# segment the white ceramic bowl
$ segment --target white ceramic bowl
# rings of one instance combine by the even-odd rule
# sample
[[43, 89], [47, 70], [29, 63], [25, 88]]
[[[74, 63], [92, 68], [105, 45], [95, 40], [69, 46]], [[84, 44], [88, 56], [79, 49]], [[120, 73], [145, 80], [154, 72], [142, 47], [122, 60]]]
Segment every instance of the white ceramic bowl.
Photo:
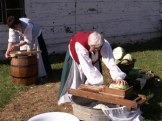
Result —
[[46, 113], [43, 113], [35, 116], [29, 119], [28, 121], [79, 121], [79, 119], [75, 116], [71, 114], [63, 112], [50, 112]]

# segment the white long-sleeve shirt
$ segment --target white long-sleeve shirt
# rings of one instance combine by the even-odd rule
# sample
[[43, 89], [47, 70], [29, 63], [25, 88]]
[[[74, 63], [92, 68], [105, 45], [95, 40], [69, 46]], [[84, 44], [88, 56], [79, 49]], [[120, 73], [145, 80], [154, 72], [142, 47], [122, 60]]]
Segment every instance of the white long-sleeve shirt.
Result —
[[40, 35], [41, 31], [40, 26], [37, 26], [39, 25], [33, 23], [30, 19], [26, 18], [20, 18], [22, 29], [24, 31], [13, 30], [15, 29], [9, 28], [9, 35], [8, 42], [16, 42], [18, 38], [17, 38], [18, 36], [21, 41], [20, 37], [21, 38], [23, 38], [23, 40], [27, 42], [29, 44], [33, 44], [36, 38]]
[[[90, 59], [89, 55], [89, 51], [83, 47], [80, 43], [77, 42], [75, 45], [76, 52], [78, 56], [79, 62], [80, 62], [79, 67], [80, 71], [82, 71], [87, 78], [86, 83], [91, 84], [103, 84], [104, 80], [103, 81], [103, 77], [99, 70], [92, 64], [92, 61], [96, 61], [98, 59], [99, 53], [92, 53], [92, 57]], [[126, 75], [125, 73], [121, 71], [117, 65], [115, 63], [111, 47], [108, 41], [105, 40], [104, 44], [101, 49], [100, 54], [101, 54], [103, 63], [104, 63], [109, 70], [110, 72], [110, 74], [113, 80], [124, 79]]]

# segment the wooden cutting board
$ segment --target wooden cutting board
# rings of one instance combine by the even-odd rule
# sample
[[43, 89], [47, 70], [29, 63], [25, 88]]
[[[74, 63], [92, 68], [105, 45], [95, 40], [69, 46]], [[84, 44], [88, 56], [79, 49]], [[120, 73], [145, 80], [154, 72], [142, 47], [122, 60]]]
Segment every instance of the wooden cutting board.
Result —
[[129, 98], [133, 92], [133, 87], [132, 86], [125, 90], [113, 89], [108, 87], [104, 85], [100, 86], [90, 85], [81, 84], [79, 87], [79, 89], [92, 92], [96, 92], [102, 94], [109, 95], [121, 98]]
[[19, 50], [21, 51], [14, 51], [10, 52], [10, 57], [13, 57], [25, 55], [29, 55], [34, 54], [41, 53], [41, 51], [33, 50], [29, 51], [23, 50]]
[[[132, 109], [137, 108], [137, 107], [145, 102], [146, 98], [144, 95], [137, 94], [133, 94], [133, 92], [132, 87], [127, 90], [121, 90], [113, 89], [113, 90], [107, 87], [94, 86], [88, 85], [79, 85], [81, 86], [77, 89], [70, 89], [69, 88], [68, 93], [79, 97], [83, 97], [89, 99], [91, 99], [108, 103], [115, 104], [123, 106], [125, 106], [129, 109]], [[129, 97], [125, 96], [128, 95], [129, 95]], [[131, 98], [130, 96], [131, 94]]]

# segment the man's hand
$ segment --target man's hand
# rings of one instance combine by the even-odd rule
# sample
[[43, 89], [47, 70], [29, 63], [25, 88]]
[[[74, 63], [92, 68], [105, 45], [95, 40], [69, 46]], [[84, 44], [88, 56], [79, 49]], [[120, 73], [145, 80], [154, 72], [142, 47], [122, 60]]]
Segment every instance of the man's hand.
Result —
[[19, 44], [15, 44], [11, 46], [10, 51], [17, 50], [19, 50], [20, 46]]
[[118, 84], [127, 85], [127, 82], [125, 80], [119, 79], [121, 80], [116, 80], [114, 81]]
[[9, 53], [10, 55], [10, 51], [6, 51], [5, 54], [5, 58], [9, 59], [8, 58], [10, 57]]
[[14, 50], [19, 50], [19, 46], [20, 48], [19, 44], [16, 44], [12, 42], [9, 42], [8, 45], [7, 49], [5, 53], [5, 58], [9, 58], [10, 56], [10, 52]]

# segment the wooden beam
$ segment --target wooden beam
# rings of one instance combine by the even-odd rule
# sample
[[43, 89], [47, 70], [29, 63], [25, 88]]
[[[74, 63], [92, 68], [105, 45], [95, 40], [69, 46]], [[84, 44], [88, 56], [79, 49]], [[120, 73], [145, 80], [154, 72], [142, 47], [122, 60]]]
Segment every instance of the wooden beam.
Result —
[[71, 89], [67, 92], [70, 94], [77, 96], [86, 98], [95, 100], [104, 102], [114, 104], [125, 106], [129, 109], [130, 109], [134, 108], [133, 109], [138, 107], [138, 102], [137, 104], [136, 100], [130, 100], [117, 97], [116, 97], [109, 95], [102, 94], [100, 93], [90, 92], [83, 90], [75, 89]]

